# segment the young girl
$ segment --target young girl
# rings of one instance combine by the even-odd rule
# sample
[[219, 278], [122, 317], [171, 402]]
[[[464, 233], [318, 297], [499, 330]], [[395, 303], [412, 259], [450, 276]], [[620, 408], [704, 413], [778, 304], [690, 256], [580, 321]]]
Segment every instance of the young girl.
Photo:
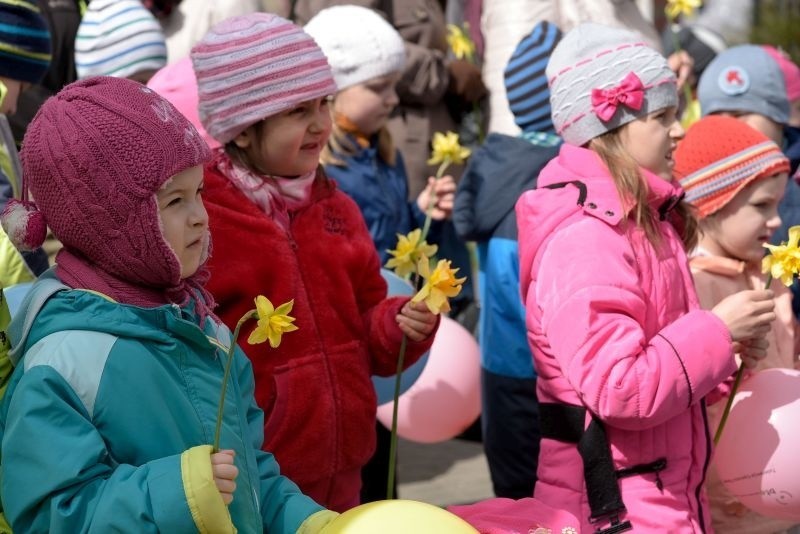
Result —
[[[696, 207], [700, 220], [701, 236], [690, 263], [701, 306], [709, 310], [727, 296], [743, 290], [764, 288], [766, 280], [761, 271], [761, 262], [765, 252], [764, 245], [782, 224], [777, 210], [787, 185], [789, 162], [774, 142], [738, 119], [724, 116], [707, 116], [692, 126], [675, 152], [675, 174], [686, 191], [686, 199]], [[712, 463], [708, 479], [708, 487], [714, 531], [732, 534], [759, 532], [772, 533], [784, 531], [792, 522], [764, 517], [748, 510], [722, 486]], [[769, 343], [766, 358], [757, 366], [757, 370], [779, 367], [794, 369], [797, 362], [798, 346], [796, 323], [792, 311], [792, 293], [777, 280], [771, 286], [775, 294], [775, 312], [777, 317], [766, 336]], [[710, 429], [716, 430], [726, 402], [717, 402], [709, 407]]]
[[703, 398], [736, 370], [731, 340], [746, 344], [742, 354], [749, 366], [764, 355], [764, 335], [774, 317], [771, 291], [741, 291], [707, 311], [699, 310], [681, 238], [691, 241], [693, 225], [681, 200], [681, 187], [672, 180], [672, 152], [684, 133], [676, 119], [677, 96], [674, 77], [665, 59], [630, 32], [584, 23], [567, 34], [554, 51], [547, 66], [553, 122], [565, 142], [558, 155], [540, 173], [536, 190], [524, 194], [517, 205], [522, 292], [526, 303], [528, 335], [539, 377], [537, 387], [543, 436], [535, 496], [553, 507], [566, 509], [583, 521], [582, 531], [703, 532], [711, 527], [703, 487], [711, 446]]
[[26, 132], [22, 160], [26, 186], [36, 204], [12, 202], [3, 214], [3, 226], [18, 246], [40, 246], [47, 225], [64, 244], [55, 267], [36, 282], [11, 327], [15, 371], [0, 410], [2, 437], [2, 506], [15, 531], [66, 533], [94, 531], [161, 532], [249, 532], [315, 532], [330, 515], [281, 475], [273, 456], [261, 451], [263, 415], [253, 400], [254, 381], [248, 359], [237, 350], [223, 413], [222, 451], [212, 454], [211, 447], [230, 333], [211, 313], [213, 301], [203, 287], [209, 246], [208, 219], [200, 196], [203, 186], [202, 165], [211, 154], [195, 130], [168, 102], [138, 83], [124, 79], [100, 77], [71, 84], [45, 103]]
[[215, 244], [209, 288], [220, 304], [219, 313], [229, 326], [253, 306], [252, 294], [264, 294], [275, 302], [295, 301], [292, 313], [301, 332], [286, 336], [278, 349], [263, 345], [246, 347], [256, 375], [256, 399], [265, 412], [265, 448], [275, 454], [284, 473], [313, 498], [333, 510], [345, 510], [359, 503], [360, 471], [375, 448], [376, 398], [370, 374], [393, 375], [403, 333], [408, 336], [407, 359], [409, 366], [430, 346], [437, 319], [423, 305], [411, 306], [404, 297], [387, 299], [378, 256], [357, 206], [319, 169], [319, 157], [331, 131], [330, 97], [336, 89], [327, 60], [311, 37], [291, 22], [268, 13], [232, 18], [216, 26], [191, 52], [198, 83], [200, 117], [207, 132], [224, 146], [205, 169], [206, 200]]
[[338, 90], [332, 102], [333, 123], [331, 135], [320, 157], [325, 170], [336, 182], [339, 188], [356, 201], [363, 215], [382, 262], [390, 259], [387, 250], [396, 248], [397, 233], [404, 234], [423, 225], [430, 196], [435, 195], [432, 213], [434, 220], [444, 220], [452, 211], [455, 183], [449, 174], [437, 181], [432, 178], [414, 202], [408, 202], [408, 180], [401, 154], [394, 146], [386, 125], [391, 113], [398, 103], [396, 88], [406, 62], [405, 46], [399, 33], [373, 10], [354, 5], [333, 6], [321, 11], [303, 28], [318, 44], [327, 58]]

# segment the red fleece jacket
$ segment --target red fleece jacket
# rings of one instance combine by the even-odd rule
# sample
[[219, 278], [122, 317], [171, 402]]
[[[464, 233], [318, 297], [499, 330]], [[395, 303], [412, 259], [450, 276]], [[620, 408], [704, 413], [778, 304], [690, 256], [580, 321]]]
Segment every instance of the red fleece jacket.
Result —
[[[296, 482], [303, 491], [326, 507], [339, 511], [358, 502], [360, 470], [375, 450], [376, 397], [370, 375], [394, 375], [402, 334], [394, 318], [408, 298], [386, 298], [387, 286], [380, 273], [379, 258], [357, 205], [320, 172], [312, 186], [311, 204], [293, 213], [288, 233], [268, 217], [213, 167], [206, 167], [204, 197], [214, 244], [210, 262], [211, 278], [207, 286], [219, 304], [218, 315], [232, 330], [241, 315], [254, 308], [254, 297], [264, 295], [276, 305], [294, 299], [293, 315], [300, 330], [284, 335], [280, 346], [273, 350], [268, 344], [250, 345], [245, 342], [256, 323], [251, 321], [241, 329], [239, 343], [252, 362], [255, 376], [257, 404], [265, 411], [264, 449], [275, 455], [283, 473]], [[433, 335], [421, 343], [408, 342], [406, 361], [410, 366], [431, 346]]]

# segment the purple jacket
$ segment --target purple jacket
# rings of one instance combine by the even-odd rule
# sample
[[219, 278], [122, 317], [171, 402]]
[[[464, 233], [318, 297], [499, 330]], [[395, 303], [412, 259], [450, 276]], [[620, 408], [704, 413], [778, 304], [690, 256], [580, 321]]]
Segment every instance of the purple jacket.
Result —
[[[613, 182], [598, 156], [588, 149], [565, 145], [540, 173], [537, 190], [524, 193], [517, 205], [520, 249], [521, 289], [526, 304], [528, 337], [539, 374], [538, 401], [583, 405], [605, 424], [616, 470], [667, 460], [662, 471], [623, 477], [618, 481], [627, 511], [621, 518], [632, 522], [635, 532], [712, 532], [703, 484], [712, 448], [703, 398], [736, 370], [728, 328], [713, 313], [700, 309], [681, 240], [666, 215], [658, 224], [661, 240], [657, 247], [628, 219]], [[590, 532], [596, 528], [587, 522], [590, 514], [583, 477], [582, 462], [575, 445], [549, 439], [542, 440], [535, 496], [549, 505], [569, 511], [583, 521], [582, 530]], [[642, 170], [651, 190], [649, 203], [655, 212], [664, 212], [682, 191], [679, 186]], [[548, 190], [547, 185], [575, 180], [585, 185], [583, 206], [577, 204], [582, 193], [577, 185]]]

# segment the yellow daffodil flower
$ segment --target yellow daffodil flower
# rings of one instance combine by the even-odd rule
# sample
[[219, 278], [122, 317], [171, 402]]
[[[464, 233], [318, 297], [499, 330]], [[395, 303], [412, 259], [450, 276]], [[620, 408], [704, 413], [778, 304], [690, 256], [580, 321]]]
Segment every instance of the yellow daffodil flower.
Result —
[[469, 61], [473, 61], [476, 49], [475, 44], [466, 31], [469, 26], [465, 23], [465, 29], [453, 24], [448, 24], [447, 27], [448, 34], [446, 39], [453, 53], [457, 59], [466, 59]]
[[783, 284], [787, 286], [791, 286], [795, 274], [800, 273], [800, 225], [790, 227], [788, 234], [789, 238], [788, 243], [779, 245], [763, 244], [771, 253], [762, 259], [762, 271], [769, 274], [773, 279], [780, 279]]
[[270, 300], [264, 296], [259, 295], [255, 300], [258, 321], [257, 325], [248, 338], [248, 344], [258, 344], [268, 340], [272, 348], [277, 348], [281, 342], [281, 337], [283, 333], [298, 330], [297, 326], [294, 325], [295, 318], [289, 315], [293, 306], [293, 300], [280, 305], [276, 310]]
[[437, 314], [450, 311], [450, 307], [448, 299], [457, 296], [460, 292], [466, 277], [458, 279], [454, 277], [458, 269], [450, 269], [451, 262], [447, 260], [440, 260], [435, 268], [431, 273], [428, 257], [422, 257], [418, 263], [418, 272], [426, 281], [422, 288], [411, 300], [415, 303], [424, 302], [432, 313]]
[[692, 15], [692, 13], [702, 5], [702, 0], [667, 0], [665, 8], [666, 15], [670, 20], [674, 20], [681, 14], [688, 17]]
[[387, 251], [393, 258], [389, 259], [385, 265], [386, 268], [393, 269], [398, 276], [404, 277], [413, 272], [419, 259], [424, 256], [431, 257], [437, 252], [438, 246], [432, 245], [421, 239], [421, 230], [418, 228], [405, 235], [397, 234], [398, 240], [396, 249]]
[[432, 144], [433, 148], [431, 158], [426, 162], [430, 165], [434, 165], [446, 162], [460, 164], [464, 162], [471, 154], [471, 150], [460, 145], [458, 134], [449, 130], [445, 135], [440, 132], [436, 132], [433, 137]]

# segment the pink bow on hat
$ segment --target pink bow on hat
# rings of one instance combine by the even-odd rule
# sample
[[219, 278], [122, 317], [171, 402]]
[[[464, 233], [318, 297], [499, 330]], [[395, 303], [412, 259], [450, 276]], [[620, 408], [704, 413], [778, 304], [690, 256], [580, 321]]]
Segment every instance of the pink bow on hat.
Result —
[[594, 112], [604, 122], [609, 121], [615, 114], [619, 104], [623, 104], [629, 108], [638, 111], [642, 107], [644, 96], [644, 87], [641, 80], [634, 72], [630, 72], [622, 81], [619, 85], [606, 89], [592, 89], [591, 100]]

